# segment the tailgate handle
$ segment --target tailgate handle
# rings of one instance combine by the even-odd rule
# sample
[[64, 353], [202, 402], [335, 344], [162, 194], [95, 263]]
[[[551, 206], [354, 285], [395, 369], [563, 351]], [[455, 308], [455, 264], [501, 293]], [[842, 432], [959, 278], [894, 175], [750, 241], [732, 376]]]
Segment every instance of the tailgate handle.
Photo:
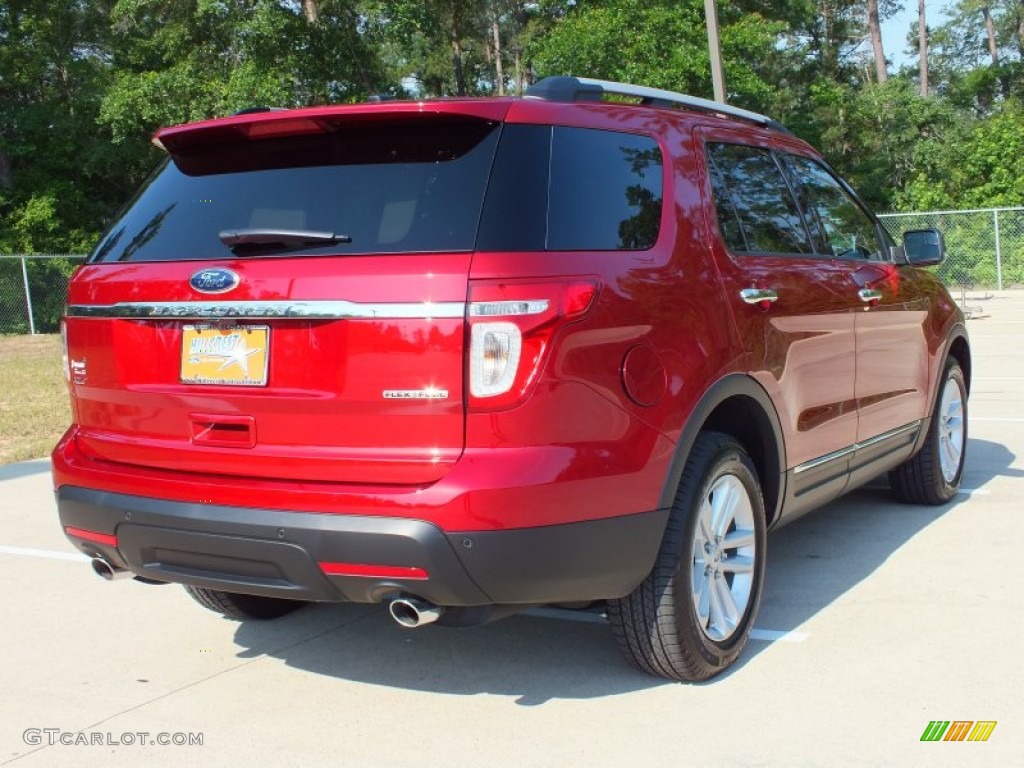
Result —
[[215, 447], [253, 448], [256, 443], [256, 428], [254, 416], [196, 414], [190, 414], [191, 440], [193, 444]]

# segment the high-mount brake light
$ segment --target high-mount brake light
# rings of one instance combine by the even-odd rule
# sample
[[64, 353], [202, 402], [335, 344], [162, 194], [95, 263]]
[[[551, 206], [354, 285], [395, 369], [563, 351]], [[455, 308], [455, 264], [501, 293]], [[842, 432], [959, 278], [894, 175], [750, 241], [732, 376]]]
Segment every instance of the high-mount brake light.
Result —
[[470, 325], [470, 342], [468, 360], [469, 408], [490, 410], [511, 407], [522, 400], [541, 371], [551, 339], [559, 328], [584, 316], [589, 310], [597, 293], [598, 283], [592, 279], [568, 282], [514, 283], [494, 281], [478, 281], [471, 284], [468, 317]]
[[275, 138], [274, 137], [323, 133], [325, 129], [323, 124], [317, 120], [305, 118], [294, 118], [296, 119], [279, 120], [264, 122], [258, 122], [247, 125], [243, 128], [249, 139]]

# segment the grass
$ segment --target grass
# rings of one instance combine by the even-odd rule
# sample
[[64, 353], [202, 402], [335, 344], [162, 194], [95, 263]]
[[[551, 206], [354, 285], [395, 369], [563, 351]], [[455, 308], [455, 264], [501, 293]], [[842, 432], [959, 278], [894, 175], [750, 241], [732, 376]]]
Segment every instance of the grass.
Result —
[[59, 335], [0, 336], [0, 465], [47, 456], [71, 422], [69, 400], [61, 365], [61, 345]]

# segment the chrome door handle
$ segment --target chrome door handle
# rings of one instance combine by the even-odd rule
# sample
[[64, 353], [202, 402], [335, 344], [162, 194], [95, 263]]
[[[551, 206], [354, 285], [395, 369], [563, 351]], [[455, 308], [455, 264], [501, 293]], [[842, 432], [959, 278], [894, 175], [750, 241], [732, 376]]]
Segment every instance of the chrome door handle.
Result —
[[858, 295], [862, 302], [868, 303], [873, 305], [878, 303], [882, 297], [881, 291], [869, 288], [863, 288], [858, 291]]
[[740, 297], [745, 303], [753, 305], [760, 305], [765, 307], [778, 300], [778, 296], [775, 290], [758, 288], [748, 288], [740, 290]]

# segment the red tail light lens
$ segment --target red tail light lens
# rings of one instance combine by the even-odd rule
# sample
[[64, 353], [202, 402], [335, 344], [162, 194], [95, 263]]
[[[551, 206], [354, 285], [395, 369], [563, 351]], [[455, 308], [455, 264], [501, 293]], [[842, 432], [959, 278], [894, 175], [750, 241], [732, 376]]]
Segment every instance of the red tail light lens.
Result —
[[567, 323], [582, 318], [590, 309], [598, 290], [598, 283], [592, 280], [567, 282], [523, 283], [480, 281], [471, 283], [468, 319], [470, 325], [469, 372], [469, 408], [491, 410], [514, 406], [524, 398], [542, 367], [550, 341], [557, 330]]

